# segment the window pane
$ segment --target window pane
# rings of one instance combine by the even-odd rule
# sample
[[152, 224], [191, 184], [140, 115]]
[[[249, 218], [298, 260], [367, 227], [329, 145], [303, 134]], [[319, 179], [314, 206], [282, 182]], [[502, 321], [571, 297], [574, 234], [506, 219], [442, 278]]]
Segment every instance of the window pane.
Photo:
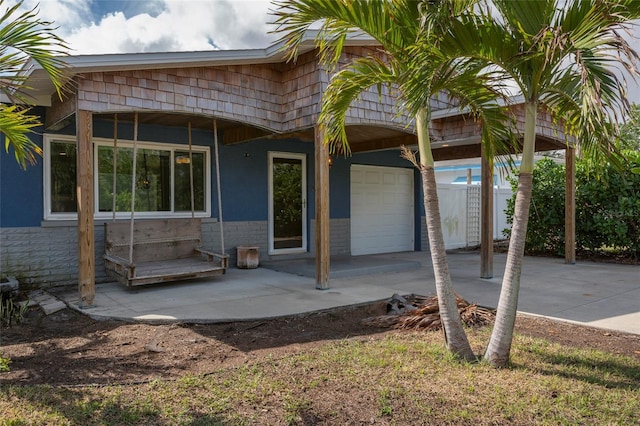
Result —
[[50, 145], [51, 187], [51, 211], [54, 213], [72, 213], [77, 211], [76, 184], [76, 150], [75, 144], [71, 143], [52, 141]]
[[[135, 184], [136, 188], [135, 199], [135, 211], [145, 212], [170, 211], [171, 207], [170, 152], [161, 150], [138, 149], [137, 156]], [[116, 211], [130, 211], [131, 201], [131, 182], [133, 167], [133, 148], [117, 148], [116, 193]], [[113, 148], [106, 146], [98, 146], [99, 212], [112, 212], [113, 194]]]
[[[191, 211], [190, 163], [189, 152], [179, 151], [175, 151], [175, 211]], [[204, 153], [198, 152], [199, 153], [192, 153], [193, 167], [194, 197], [194, 211], [204, 211], [205, 166]]]
[[[98, 146], [98, 189], [99, 211], [104, 212], [111, 212], [113, 209], [113, 148], [104, 146]], [[131, 162], [133, 149], [127, 148], [117, 148], [117, 154], [118, 168], [116, 172], [116, 211], [129, 211], [131, 203], [131, 175], [132, 169]]]

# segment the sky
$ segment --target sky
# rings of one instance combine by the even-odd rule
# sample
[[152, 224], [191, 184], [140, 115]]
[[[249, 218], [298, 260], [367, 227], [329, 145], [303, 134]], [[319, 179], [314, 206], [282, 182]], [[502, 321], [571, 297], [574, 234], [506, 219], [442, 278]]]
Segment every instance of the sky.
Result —
[[[44, 0], [24, 0], [24, 8], [39, 7], [39, 17], [44, 20], [53, 21], [58, 28], [56, 33], [70, 45], [72, 55], [93, 54], [216, 50], [265, 48], [277, 40], [277, 36], [268, 32], [275, 28], [269, 24], [274, 18], [268, 14], [274, 7], [269, 0]], [[640, 103], [640, 86], [635, 82], [629, 80], [629, 97], [633, 102]], [[17, 0], [0, 0], [3, 13], [5, 8], [16, 4]], [[640, 52], [640, 37], [635, 48]], [[634, 32], [640, 36], [640, 30], [638, 26]]]
[[[272, 27], [267, 23], [272, 19], [268, 14], [268, 10], [273, 7], [268, 0], [127, 0], [24, 0], [24, 6], [31, 8], [39, 5], [39, 17], [44, 20], [53, 21], [58, 28], [57, 34], [70, 45], [72, 55], [91, 54], [152, 52], [263, 48], [276, 41], [276, 36], [267, 34]], [[6, 7], [15, 4], [16, 0], [8, 0], [1, 7], [3, 12]]]

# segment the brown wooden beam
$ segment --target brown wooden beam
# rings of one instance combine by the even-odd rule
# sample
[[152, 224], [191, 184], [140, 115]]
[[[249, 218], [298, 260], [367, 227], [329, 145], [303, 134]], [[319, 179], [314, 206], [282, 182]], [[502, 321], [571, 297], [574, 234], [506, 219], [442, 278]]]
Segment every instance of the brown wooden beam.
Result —
[[477, 158], [481, 156], [481, 148], [480, 144], [474, 144], [472, 145], [462, 145], [453, 147], [449, 147], [434, 149], [433, 152], [434, 160], [437, 161], [470, 158]]
[[[456, 159], [475, 158], [482, 157], [480, 142], [471, 144], [437, 148], [433, 150], [434, 161], [452, 160]], [[566, 148], [566, 145], [538, 136], [536, 140], [536, 152], [561, 149]], [[516, 151], [512, 148], [509, 153], [513, 154]], [[517, 152], [521, 152], [521, 146], [519, 147]]]
[[493, 278], [493, 224], [494, 218], [493, 203], [494, 181], [494, 170], [485, 155], [483, 149], [481, 160], [481, 237], [480, 241], [481, 269], [481, 278]]
[[351, 149], [353, 153], [395, 148], [405, 145], [414, 145], [418, 142], [416, 136], [412, 134], [404, 134], [396, 137], [378, 139], [351, 143]]
[[303, 142], [314, 142], [314, 132], [312, 128], [307, 131], [300, 131], [284, 133], [276, 134], [272, 134], [266, 137], [267, 139], [274, 140], [297, 139]]
[[86, 308], [93, 305], [95, 294], [95, 268], [94, 203], [93, 184], [94, 180], [93, 165], [93, 153], [92, 136], [93, 132], [92, 119], [92, 112], [84, 110], [78, 110], [76, 114], [77, 148], [77, 184], [78, 238], [78, 285], [80, 301], [80, 307]]
[[536, 152], [540, 152], [554, 150], [564, 149], [567, 146], [564, 142], [547, 138], [543, 136], [538, 135], [536, 138], [535, 148]]
[[254, 139], [259, 139], [271, 135], [271, 133], [267, 131], [258, 128], [247, 126], [240, 126], [238, 127], [230, 128], [223, 130], [222, 141], [223, 145], [230, 145]]
[[567, 146], [565, 154], [565, 178], [566, 182], [565, 189], [565, 263], [570, 264], [574, 264], [576, 260], [576, 241], [575, 206], [575, 149]]
[[330, 258], [329, 195], [329, 151], [328, 146], [322, 143], [323, 135], [321, 131], [316, 127], [314, 134], [315, 156], [315, 196], [316, 242], [316, 288], [324, 290], [329, 288]]

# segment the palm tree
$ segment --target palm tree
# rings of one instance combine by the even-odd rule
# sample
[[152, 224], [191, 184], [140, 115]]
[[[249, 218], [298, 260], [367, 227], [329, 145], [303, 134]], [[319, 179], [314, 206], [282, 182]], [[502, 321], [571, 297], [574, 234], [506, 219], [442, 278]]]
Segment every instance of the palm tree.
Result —
[[493, 7], [485, 7], [483, 16], [467, 16], [468, 20], [455, 29], [458, 37], [450, 40], [461, 51], [466, 49], [469, 57], [486, 60], [497, 70], [504, 72], [516, 84], [524, 99], [525, 111], [522, 157], [510, 243], [498, 306], [496, 322], [484, 358], [494, 366], [503, 366], [508, 363], [517, 307], [525, 239], [531, 195], [536, 122], [539, 113], [544, 109], [563, 125], [565, 133], [580, 141], [582, 153], [610, 152], [615, 149], [616, 118], [627, 113], [629, 106], [626, 96], [624, 80], [617, 71], [634, 72], [638, 56], [623, 35], [632, 20], [640, 17], [640, 2], [633, 0], [492, 0]]
[[[356, 58], [333, 76], [324, 94], [318, 121], [324, 132], [324, 143], [328, 143], [332, 151], [349, 152], [345, 123], [348, 109], [362, 92], [373, 87], [387, 87], [391, 90], [398, 89], [398, 96], [405, 101], [406, 111], [414, 116], [418, 142], [419, 162], [413, 158], [414, 164], [419, 168], [422, 178], [427, 227], [437, 292], [446, 345], [455, 354], [467, 360], [475, 359], [460, 319], [447, 262], [438, 201], [431, 144], [428, 129], [431, 113], [430, 99], [442, 91], [458, 101], [459, 108], [467, 108], [482, 120], [492, 120], [493, 125], [482, 127], [485, 141], [503, 141], [508, 128], [500, 125], [501, 109], [496, 102], [497, 92], [483, 83], [472, 61], [459, 61], [439, 49], [436, 40], [447, 35], [450, 22], [473, 4], [475, 0], [453, 0], [437, 2], [419, 2], [408, 0], [379, 1], [357, 0], [288, 0], [276, 2], [276, 32], [284, 33], [282, 39], [291, 59], [295, 57], [306, 32], [311, 26], [319, 22], [320, 27], [316, 41], [322, 63], [332, 70], [340, 59], [346, 38], [354, 32], [364, 33], [377, 41], [385, 58], [371, 56]], [[417, 49], [428, 57], [427, 67], [420, 69], [414, 59]], [[418, 79], [413, 72], [419, 69], [423, 72]], [[494, 146], [488, 143], [484, 145], [490, 152]], [[419, 45], [415, 42], [424, 37]]]
[[[61, 96], [64, 78], [65, 63], [61, 57], [66, 54], [67, 44], [54, 33], [55, 29], [50, 22], [39, 20], [37, 8], [24, 12], [19, 12], [23, 2], [21, 1], [6, 10], [0, 18], [0, 94], [8, 104], [0, 104], [0, 131], [5, 137], [5, 150], [9, 152], [9, 147], [13, 147], [16, 160], [22, 168], [26, 168], [27, 163], [34, 164], [36, 160], [36, 155], [41, 155], [41, 148], [28, 137], [28, 133], [41, 124], [37, 116], [29, 114], [29, 108], [33, 103], [27, 92], [29, 88], [26, 84], [27, 77], [23, 72], [32, 61], [36, 63], [46, 72], [53, 83], [59, 96]], [[4, 0], [0, 0], [0, 7], [4, 5]]]

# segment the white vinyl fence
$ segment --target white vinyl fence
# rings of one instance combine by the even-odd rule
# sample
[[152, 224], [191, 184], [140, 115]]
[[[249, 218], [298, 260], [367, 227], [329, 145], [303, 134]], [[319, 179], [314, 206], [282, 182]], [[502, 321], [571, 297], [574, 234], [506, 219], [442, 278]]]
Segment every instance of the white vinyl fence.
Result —
[[[444, 184], [438, 183], [438, 190], [441, 218], [446, 249], [453, 249], [474, 246], [480, 244], [480, 227], [481, 221], [480, 200], [481, 189], [479, 185]], [[512, 193], [509, 188], [494, 188], [494, 239], [504, 239], [502, 231], [509, 226], [506, 220], [505, 208]]]

